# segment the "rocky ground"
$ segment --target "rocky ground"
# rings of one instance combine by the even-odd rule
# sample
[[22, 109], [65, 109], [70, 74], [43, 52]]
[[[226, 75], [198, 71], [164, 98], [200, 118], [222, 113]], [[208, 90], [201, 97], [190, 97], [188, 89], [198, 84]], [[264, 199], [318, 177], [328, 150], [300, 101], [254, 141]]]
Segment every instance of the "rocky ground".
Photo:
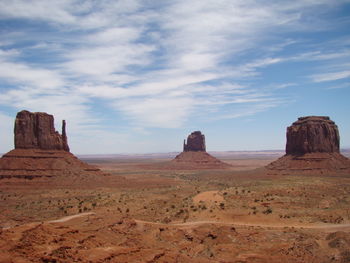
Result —
[[159, 169], [160, 161], [111, 160], [94, 162], [105, 172], [104, 176], [84, 176], [28, 179], [0, 179], [0, 227], [0, 262], [237, 262], [350, 262], [350, 176], [299, 176], [267, 175], [264, 169], [249, 170], [266, 164], [271, 161], [259, 158], [246, 160], [224, 160], [233, 165], [230, 169], [214, 170], [169, 170]]

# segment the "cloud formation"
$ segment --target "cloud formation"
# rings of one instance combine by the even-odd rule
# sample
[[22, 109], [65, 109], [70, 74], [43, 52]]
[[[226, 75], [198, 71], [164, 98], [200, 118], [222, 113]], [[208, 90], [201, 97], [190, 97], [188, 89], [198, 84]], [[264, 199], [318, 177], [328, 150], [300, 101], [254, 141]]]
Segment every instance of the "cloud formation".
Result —
[[[265, 69], [278, 64], [300, 61], [323, 60], [332, 63], [349, 55], [349, 50], [344, 47], [333, 52], [325, 52], [322, 47], [309, 46], [309, 50], [290, 55], [287, 51], [289, 47], [300, 45], [300, 39], [285, 38], [285, 33], [307, 32], [334, 27], [333, 23], [321, 19], [323, 12], [349, 2], [327, 0], [317, 1], [301, 0], [285, 2], [271, 1], [267, 4], [256, 0], [195, 0], [190, 2], [182, 0], [156, 2], [136, 0], [125, 1], [59, 0], [48, 1], [2, 0], [0, 4], [0, 21], [9, 26], [0, 35], [6, 42], [0, 42], [0, 81], [2, 85], [0, 99], [2, 105], [19, 109], [47, 111], [61, 118], [67, 117], [74, 124], [73, 131], [80, 131], [89, 125], [104, 126], [99, 121], [98, 104], [119, 115], [131, 126], [166, 128], [179, 128], [191, 120], [191, 115], [202, 119], [233, 118], [255, 114], [286, 103], [286, 98], [274, 92], [271, 83], [258, 82]], [[308, 77], [314, 82], [331, 81], [349, 77], [349, 72], [342, 69], [332, 72], [312, 72]]]

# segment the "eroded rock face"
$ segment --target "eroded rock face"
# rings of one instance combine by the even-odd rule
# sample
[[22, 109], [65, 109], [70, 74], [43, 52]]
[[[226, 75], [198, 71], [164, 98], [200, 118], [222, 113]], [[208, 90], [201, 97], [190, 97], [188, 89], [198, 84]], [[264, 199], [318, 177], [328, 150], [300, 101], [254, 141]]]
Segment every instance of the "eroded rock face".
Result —
[[306, 117], [301, 117], [289, 127], [287, 129], [287, 135], [286, 154], [297, 155], [301, 155], [307, 153], [319, 153], [323, 152], [328, 153], [332, 153], [334, 152], [339, 153], [339, 134], [337, 126], [329, 117], [321, 116], [308, 116]]
[[327, 117], [321, 116], [309, 116], [307, 117], [301, 117], [289, 127], [287, 129], [287, 135], [286, 154], [277, 160], [266, 166], [269, 174], [279, 174], [288, 175], [292, 174], [303, 175], [348, 175], [350, 172], [350, 160], [344, 156], [339, 151], [339, 134], [338, 129], [335, 123]]
[[31, 149], [54, 150], [60, 150], [69, 151], [69, 147], [67, 142], [67, 138], [65, 129], [66, 125], [65, 121], [63, 121], [62, 126], [62, 135], [55, 131], [54, 124], [54, 119], [52, 115], [45, 113], [39, 112], [33, 113], [25, 110], [18, 113], [17, 114], [15, 122], [14, 134], [15, 136], [15, 149]]
[[184, 152], [191, 151], [201, 151], [205, 152], [206, 151], [205, 140], [205, 136], [199, 131], [194, 131], [189, 135], [187, 139], [187, 144], [184, 140], [184, 145], [183, 150]]
[[62, 182], [74, 177], [74, 180], [83, 176], [92, 180], [97, 176], [105, 175], [104, 173], [96, 167], [83, 162], [71, 153], [70, 153], [67, 141], [67, 137], [65, 129], [66, 125], [65, 121], [62, 122], [62, 136], [54, 128], [54, 120], [53, 116], [45, 113], [33, 113], [26, 111], [21, 111], [16, 116], [14, 132], [15, 138], [15, 149], [3, 155], [0, 159], [0, 180], [13, 178], [24, 179], [47, 178], [53, 177], [57, 179], [64, 178]]

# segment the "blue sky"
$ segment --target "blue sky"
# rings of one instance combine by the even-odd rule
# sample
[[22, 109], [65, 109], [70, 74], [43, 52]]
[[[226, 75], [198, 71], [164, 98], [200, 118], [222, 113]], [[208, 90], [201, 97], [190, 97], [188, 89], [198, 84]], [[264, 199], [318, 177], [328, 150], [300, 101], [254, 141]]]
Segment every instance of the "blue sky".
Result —
[[339, 127], [342, 147], [350, 147], [350, 0], [305, 0], [283, 1], [231, 0], [158, 0], [99, 1], [87, 0], [0, 0], [0, 153], [13, 149], [13, 124], [16, 113], [23, 109], [46, 112], [55, 115], [56, 129], [60, 131], [60, 120], [66, 119], [70, 146], [73, 153], [136, 153], [181, 151], [183, 139], [193, 130], [201, 130], [206, 136], [208, 151], [284, 149], [286, 128], [300, 116], [315, 115], [328, 115]]

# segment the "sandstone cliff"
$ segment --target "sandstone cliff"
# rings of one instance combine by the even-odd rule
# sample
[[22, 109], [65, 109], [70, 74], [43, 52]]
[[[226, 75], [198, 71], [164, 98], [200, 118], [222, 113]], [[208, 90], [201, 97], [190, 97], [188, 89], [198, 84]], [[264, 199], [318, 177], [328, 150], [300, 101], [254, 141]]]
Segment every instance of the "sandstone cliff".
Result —
[[33, 113], [26, 111], [21, 111], [16, 116], [14, 132], [15, 149], [3, 155], [0, 159], [0, 179], [7, 178], [20, 178], [31, 179], [43, 177], [57, 177], [62, 176], [65, 178], [76, 176], [103, 175], [103, 173], [97, 168], [81, 161], [69, 151], [69, 147], [67, 142], [66, 127], [65, 120], [62, 124], [62, 135], [55, 131], [54, 124], [54, 120], [53, 116], [46, 113]]
[[286, 154], [282, 157], [266, 166], [267, 170], [272, 174], [314, 174], [323, 175], [350, 174], [350, 160], [339, 153], [339, 145], [340, 139], [337, 126], [329, 117], [321, 116], [308, 116], [306, 117], [301, 117], [289, 127], [287, 129], [287, 133]]
[[204, 134], [203, 134], [199, 131], [194, 131], [189, 135], [187, 139], [187, 144], [184, 140], [184, 145], [183, 150], [184, 152], [191, 151], [201, 151], [205, 152], [206, 151], [205, 138]]
[[339, 152], [339, 134], [338, 129], [336, 124], [327, 117], [321, 116], [310, 116], [308, 117], [301, 117], [289, 127], [287, 129], [287, 135], [286, 154], [301, 154], [317, 152], [329, 152], [327, 153], [335, 152]]
[[15, 149], [31, 149], [54, 150], [60, 150], [69, 151], [69, 147], [67, 141], [66, 130], [65, 132], [66, 124], [63, 119], [62, 128], [62, 135], [55, 131], [54, 124], [54, 120], [53, 116], [46, 113], [39, 112], [33, 113], [25, 110], [18, 113], [16, 117], [14, 131]]
[[183, 152], [176, 156], [171, 162], [168, 166], [169, 169], [222, 169], [229, 168], [231, 165], [227, 164], [212, 156], [206, 152], [205, 137], [200, 131], [194, 131], [188, 136], [187, 141], [188, 142], [184, 141]]

